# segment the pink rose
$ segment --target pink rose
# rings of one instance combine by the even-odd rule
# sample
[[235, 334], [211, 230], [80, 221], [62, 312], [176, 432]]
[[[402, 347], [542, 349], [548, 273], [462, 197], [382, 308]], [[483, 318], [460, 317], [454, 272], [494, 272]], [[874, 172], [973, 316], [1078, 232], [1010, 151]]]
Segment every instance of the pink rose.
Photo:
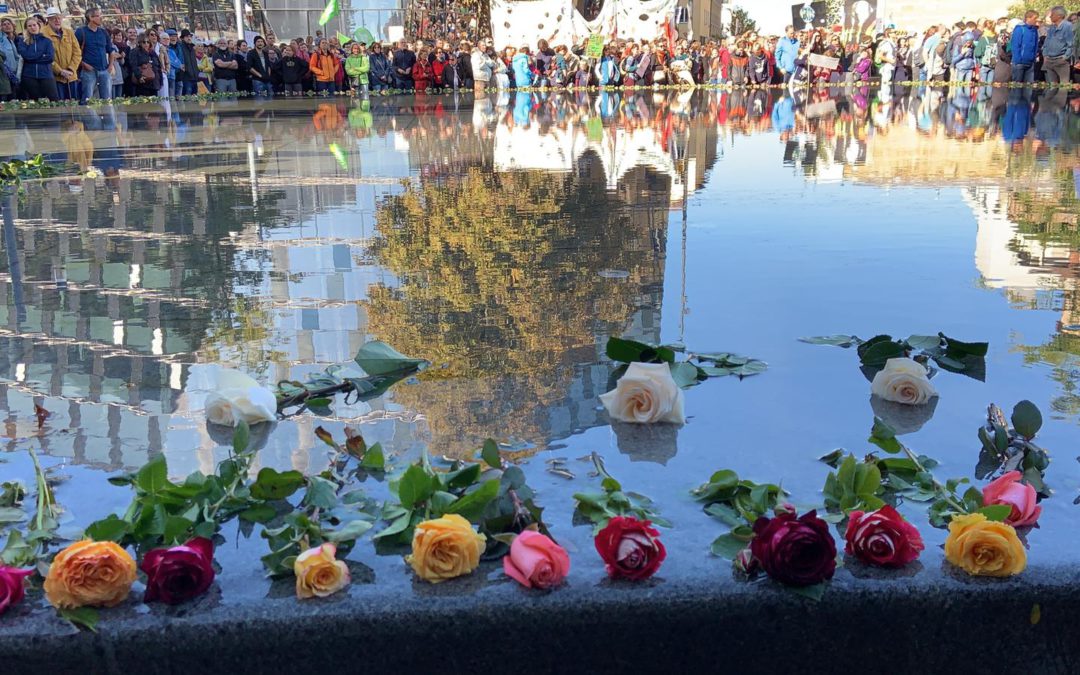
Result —
[[1041, 506], [1037, 504], [1037, 493], [1033, 487], [1025, 483], [1020, 482], [1022, 474], [1018, 471], [1009, 471], [993, 481], [983, 488], [983, 498], [984, 506], [999, 504], [1011, 506], [1012, 510], [1004, 522], [1015, 527], [1021, 527], [1034, 525], [1041, 514]]
[[4, 566], [0, 566], [0, 614], [4, 613], [7, 608], [21, 602], [25, 594], [24, 579], [32, 574], [34, 570], [16, 568]]
[[570, 561], [567, 552], [548, 537], [535, 531], [527, 530], [519, 534], [512, 542], [509, 553], [503, 558], [504, 573], [526, 587], [546, 590], [554, 588], [562, 583], [570, 569]]

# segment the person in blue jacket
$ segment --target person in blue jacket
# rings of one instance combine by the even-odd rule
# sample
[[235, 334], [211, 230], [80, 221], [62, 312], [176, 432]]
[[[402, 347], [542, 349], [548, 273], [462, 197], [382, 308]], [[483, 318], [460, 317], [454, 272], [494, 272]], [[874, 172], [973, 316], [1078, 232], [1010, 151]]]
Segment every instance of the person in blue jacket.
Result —
[[376, 92], [385, 91], [389, 89], [393, 83], [393, 76], [390, 63], [383, 52], [381, 44], [376, 42], [371, 46], [370, 63], [370, 69], [368, 75], [369, 83], [371, 91]]
[[525, 88], [530, 86], [532, 82], [532, 73], [530, 67], [529, 47], [525, 44], [514, 56], [511, 63], [514, 75], [515, 88]]
[[957, 48], [952, 58], [952, 63], [954, 75], [953, 80], [957, 82], [964, 82], [969, 83], [972, 81], [974, 72], [976, 67], [976, 61], [974, 57], [974, 42], [970, 33], [964, 33], [962, 39]]
[[778, 41], [775, 53], [776, 66], [782, 72], [784, 84], [789, 83], [796, 68], [795, 61], [798, 55], [800, 48], [800, 43], [795, 37], [795, 32], [793, 26], [788, 25], [785, 30], [785, 36]]
[[22, 39], [17, 40], [17, 49], [23, 60], [23, 68], [21, 82], [21, 90], [24, 97], [29, 100], [46, 98], [52, 101], [58, 100], [58, 92], [52, 70], [55, 53], [52, 41], [41, 33], [41, 24], [37, 18], [29, 17], [24, 24], [25, 32]]
[[1014, 82], [1033, 83], [1035, 75], [1035, 63], [1039, 41], [1038, 28], [1039, 20], [1037, 11], [1030, 10], [1026, 13], [1024, 23], [1017, 26], [1013, 31], [1009, 45], [1012, 66], [1010, 79]]

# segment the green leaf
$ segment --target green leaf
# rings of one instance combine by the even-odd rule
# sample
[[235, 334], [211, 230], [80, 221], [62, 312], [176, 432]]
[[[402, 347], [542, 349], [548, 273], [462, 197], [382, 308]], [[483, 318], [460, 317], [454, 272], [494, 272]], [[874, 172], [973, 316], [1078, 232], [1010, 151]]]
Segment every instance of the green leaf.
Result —
[[988, 520], [993, 521], [1002, 522], [1012, 513], [1012, 505], [997, 504], [982, 507], [977, 511], [985, 515]]
[[837, 467], [845, 453], [844, 448], [839, 448], [818, 458], [818, 460], [833, 468]]
[[1041, 428], [1043, 423], [1043, 419], [1041, 413], [1036, 405], [1030, 401], [1026, 400], [1021, 400], [1014, 408], [1011, 417], [1011, 422], [1013, 427], [1020, 435], [1029, 440], [1035, 437]]
[[90, 524], [85, 531], [85, 536], [90, 539], [101, 542], [107, 541], [120, 542], [128, 532], [131, 524], [112, 513], [107, 517]]
[[871, 434], [868, 440], [872, 443], [888, 453], [894, 454], [899, 453], [903, 448], [895, 436], [895, 431], [890, 425], [880, 418], [875, 416]]
[[709, 515], [716, 518], [727, 525], [733, 527], [745, 523], [740, 516], [732, 507], [718, 503], [714, 503], [705, 507], [705, 512]]
[[430, 507], [433, 514], [445, 514], [447, 510], [459, 497], [451, 493], [443, 491], [436, 491], [431, 497], [429, 501]]
[[268, 504], [256, 504], [239, 513], [239, 519], [251, 522], [261, 523], [265, 524], [271, 520], [277, 515], [277, 511], [273, 507]]
[[463, 488], [467, 488], [476, 482], [482, 471], [482, 466], [479, 464], [473, 464], [459, 470], [450, 472], [442, 476], [448, 489]]
[[601, 487], [607, 492], [612, 493], [622, 491], [621, 483], [612, 477], [608, 476], [601, 481]]
[[742, 550], [747, 547], [747, 542], [733, 533], [733, 531], [719, 536], [711, 543], [711, 550], [713, 554], [726, 559], [734, 559], [737, 554]]
[[169, 484], [167, 473], [167, 466], [164, 454], [158, 454], [150, 459], [147, 464], [140, 468], [136, 474], [135, 481], [136, 485], [145, 493], [153, 495]]
[[240, 454], [246, 451], [250, 442], [250, 429], [246, 421], [240, 420], [237, 424], [234, 431], [232, 441], [234, 454]]
[[943, 333], [939, 333], [940, 337], [946, 340], [947, 344], [946, 349], [947, 354], [951, 356], [966, 356], [985, 357], [988, 352], [988, 342], [965, 342], [948, 337]]
[[797, 587], [795, 586], [785, 586], [786, 589], [792, 593], [809, 599], [815, 602], [819, 602], [823, 597], [827, 586], [825, 583], [813, 584], [815, 585]]
[[336, 530], [322, 532], [324, 537], [328, 541], [337, 543], [355, 540], [371, 529], [373, 525], [371, 522], [361, 519], [357, 519], [348, 522], [343, 526]]
[[498, 496], [500, 480], [494, 479], [480, 484], [479, 488], [465, 495], [454, 503], [447, 509], [446, 513], [455, 513], [473, 522], [478, 519], [487, 505]]
[[408, 468], [398, 484], [398, 495], [399, 501], [404, 508], [409, 509], [426, 500], [431, 496], [435, 489], [433, 478], [420, 464], [414, 464]]
[[385, 455], [380, 443], [377, 443], [367, 448], [359, 465], [365, 469], [375, 471], [381, 471], [385, 470]]
[[336, 506], [338, 502], [336, 491], [336, 485], [327, 479], [316, 476], [312, 476], [308, 478], [308, 485], [303, 502], [307, 505], [323, 509], [330, 509]]
[[494, 440], [489, 438], [485, 440], [481, 454], [483, 461], [492, 468], [497, 469], [502, 469], [502, 461], [498, 446]]
[[732, 374], [741, 378], [764, 373], [768, 368], [767, 363], [763, 361], [754, 359], [742, 365], [732, 368]]
[[58, 610], [58, 615], [78, 628], [86, 629], [92, 632], [96, 632], [99, 619], [99, 613], [96, 608], [88, 607], [81, 607], [73, 609], [62, 609]]
[[305, 479], [302, 473], [294, 470], [279, 472], [272, 468], [266, 467], [259, 471], [256, 481], [251, 486], [251, 497], [262, 500], [271, 500], [284, 499], [292, 495], [304, 485]]
[[165, 518], [163, 533], [162, 537], [165, 544], [182, 543], [188, 539], [187, 535], [194, 524], [192, 520], [179, 516], [170, 515]]
[[877, 494], [881, 487], [881, 474], [880, 470], [875, 463], [860, 463], [856, 468], [854, 491], [858, 495], [864, 498], [872, 496]]
[[669, 368], [673, 379], [678, 386], [683, 389], [690, 387], [698, 383], [699, 367], [687, 362], [669, 363]]
[[354, 360], [368, 375], [373, 376], [388, 375], [419, 370], [428, 364], [426, 360], [407, 357], [381, 341], [373, 341], [365, 344], [358, 350]]
[[797, 339], [801, 342], [816, 345], [828, 345], [846, 348], [859, 345], [862, 341], [856, 336], [852, 335], [828, 335], [826, 336], [802, 337]]
[[673, 363], [675, 359], [675, 351], [667, 346], [655, 346], [635, 341], [614, 337], [610, 337], [604, 351], [608, 357], [614, 361], [625, 363], [641, 362], [646, 363]]
[[905, 356], [905, 352], [904, 348], [901, 344], [890, 341], [880, 341], [868, 347], [861, 355], [861, 362], [865, 365], [872, 366], [885, 365], [888, 360]]
[[27, 513], [20, 508], [14, 507], [0, 507], [0, 524], [20, 522], [27, 518]]
[[861, 361], [863, 359], [863, 355], [874, 345], [885, 342], [892, 342], [893, 340], [891, 336], [886, 334], [878, 335], [865, 341], [858, 345], [857, 349], [857, 353]]
[[407, 530], [411, 522], [412, 514], [410, 510], [391, 521], [388, 526], [375, 535], [375, 539], [391, 537], [399, 534]]
[[920, 350], [928, 350], [940, 348], [941, 344], [941, 338], [936, 335], [931, 336], [925, 335], [911, 335], [906, 341], [913, 349]]

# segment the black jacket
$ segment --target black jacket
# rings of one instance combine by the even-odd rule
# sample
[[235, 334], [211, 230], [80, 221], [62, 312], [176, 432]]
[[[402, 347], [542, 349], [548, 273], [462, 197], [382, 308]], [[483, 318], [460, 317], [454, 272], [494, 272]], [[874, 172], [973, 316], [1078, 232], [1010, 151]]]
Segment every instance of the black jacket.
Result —
[[[136, 89], [136, 93], [140, 95], [156, 95], [161, 86], [162, 81], [161, 62], [157, 54], [153, 52], [146, 52], [143, 48], [132, 49], [127, 58], [131, 74], [130, 79]], [[144, 82], [140, 82], [142, 67], [145, 63], [149, 63], [154, 73], [154, 79]]]
[[308, 63], [304, 60], [295, 56], [284, 57], [278, 62], [277, 67], [283, 84], [289, 85], [301, 83], [304, 77], [309, 71]]
[[[247, 72], [254, 71], [259, 74], [251, 74], [251, 79], [266, 82], [270, 82], [270, 74], [271, 64], [268, 56], [264, 50], [261, 61], [258, 50], [252, 48], [247, 55], [247, 66], [250, 70]], [[263, 63], [265, 60], [265, 68]]]
[[198, 73], [199, 75], [197, 60], [195, 57], [194, 45], [181, 42], [179, 46], [183, 62], [184, 70], [177, 70], [177, 79], [180, 81], [194, 82], [198, 80]]

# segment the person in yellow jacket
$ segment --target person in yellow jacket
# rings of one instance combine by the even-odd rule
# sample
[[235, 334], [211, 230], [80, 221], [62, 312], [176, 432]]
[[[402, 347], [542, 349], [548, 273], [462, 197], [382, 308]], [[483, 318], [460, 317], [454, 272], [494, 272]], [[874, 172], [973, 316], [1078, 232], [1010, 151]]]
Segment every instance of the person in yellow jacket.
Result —
[[55, 55], [52, 66], [53, 73], [57, 83], [57, 90], [60, 99], [79, 99], [79, 72], [82, 59], [82, 50], [76, 38], [74, 29], [62, 27], [63, 16], [57, 7], [50, 7], [46, 12], [46, 25], [41, 32], [53, 42]]

